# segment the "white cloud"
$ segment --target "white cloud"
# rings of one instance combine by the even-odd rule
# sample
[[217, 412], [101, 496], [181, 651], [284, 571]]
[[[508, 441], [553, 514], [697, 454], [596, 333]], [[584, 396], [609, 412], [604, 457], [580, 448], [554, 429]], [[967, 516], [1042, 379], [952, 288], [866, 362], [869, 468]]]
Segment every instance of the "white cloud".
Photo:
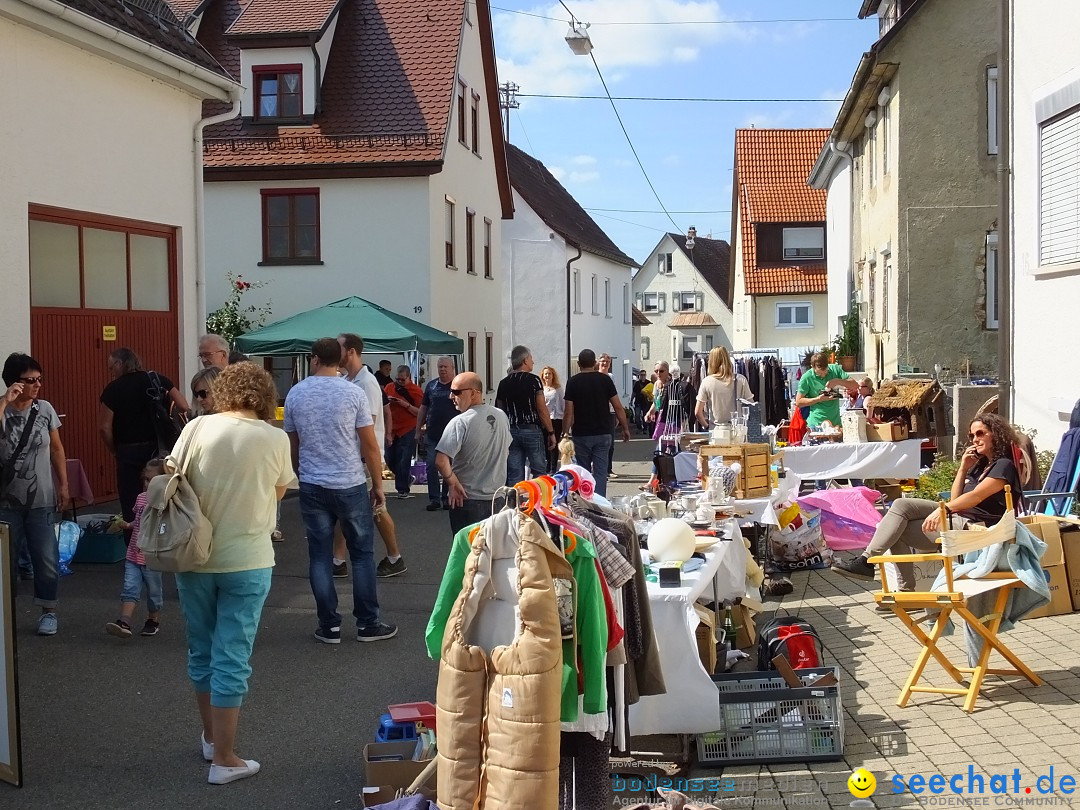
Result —
[[595, 181], [600, 178], [600, 173], [596, 171], [571, 171], [568, 178], [571, 183], [578, 184], [583, 184]]
[[566, 178], [567, 173], [565, 169], [561, 167], [557, 166], [547, 166], [548, 170], [556, 179], [561, 182]]
[[570, 162], [576, 165], [582, 166], [595, 165], [597, 162], [597, 158], [591, 155], [586, 155], [582, 154], [571, 158]]
[[[717, 0], [581, 0], [573, 5], [578, 19], [594, 24], [588, 31], [595, 47], [594, 54], [610, 86], [619, 84], [633, 68], [656, 67], [675, 62], [689, 62], [698, 59], [702, 48], [726, 39], [745, 38], [747, 28], [737, 25], [601, 25], [606, 22], [667, 23], [731, 19], [722, 13]], [[592, 94], [602, 90], [591, 59], [573, 55], [564, 41], [568, 23], [517, 14], [495, 12], [494, 21], [499, 81], [511, 81], [520, 85], [522, 93], [557, 94]], [[527, 11], [565, 21], [568, 14], [558, 3], [542, 4]]]
[[662, 166], [671, 167], [676, 167], [681, 165], [682, 159], [680, 155], [676, 154], [669, 154], [661, 159]]

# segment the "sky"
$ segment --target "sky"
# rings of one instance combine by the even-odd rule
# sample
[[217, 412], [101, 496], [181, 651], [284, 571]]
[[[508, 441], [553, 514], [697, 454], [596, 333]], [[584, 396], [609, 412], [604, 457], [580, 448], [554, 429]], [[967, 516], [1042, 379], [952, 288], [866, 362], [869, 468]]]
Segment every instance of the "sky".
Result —
[[[623, 251], [642, 263], [666, 231], [684, 232], [692, 224], [699, 235], [728, 240], [731, 228], [732, 176], [734, 131], [741, 127], [778, 128], [831, 127], [861, 55], [877, 38], [877, 19], [857, 20], [860, 0], [564, 0], [569, 11], [558, 2], [491, 0], [499, 81], [517, 83], [520, 108], [510, 113], [510, 142], [542, 161]], [[811, 101], [735, 103], [615, 100], [634, 150], [627, 142], [590, 57], [573, 55], [565, 41], [570, 15], [587, 23], [597, 67], [613, 97], [803, 99]], [[600, 96], [601, 100], [538, 98], [530, 95]], [[635, 149], [657, 196], [635, 161]]]

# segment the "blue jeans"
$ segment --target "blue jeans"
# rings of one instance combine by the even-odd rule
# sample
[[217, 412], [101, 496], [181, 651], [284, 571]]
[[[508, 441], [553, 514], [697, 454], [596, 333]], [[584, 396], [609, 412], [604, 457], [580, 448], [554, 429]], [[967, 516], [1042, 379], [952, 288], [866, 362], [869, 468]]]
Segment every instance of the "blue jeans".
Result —
[[525, 465], [528, 460], [532, 478], [547, 473], [547, 453], [544, 433], [539, 425], [510, 426], [512, 441], [508, 453], [506, 486], [512, 486], [525, 479]]
[[358, 630], [379, 623], [380, 616], [376, 590], [376, 568], [373, 556], [374, 525], [367, 484], [341, 490], [300, 482], [300, 507], [308, 542], [310, 583], [316, 603], [320, 627], [324, 630], [340, 628], [341, 619], [332, 568], [333, 528], [340, 522], [350, 557], [353, 592], [354, 614]]
[[59, 551], [54, 527], [56, 511], [50, 507], [16, 510], [0, 508], [0, 523], [8, 524], [11, 536], [13, 550], [25, 547], [33, 564], [34, 604], [50, 610], [56, 608], [59, 576]]
[[226, 573], [183, 572], [175, 575], [188, 640], [188, 674], [197, 693], [209, 693], [212, 706], [222, 708], [240, 707], [247, 692], [251, 668], [249, 662], [262, 609], [270, 589], [272, 568], [263, 568], [245, 571]]
[[120, 602], [138, 604], [144, 583], [146, 588], [148, 612], [153, 613], [160, 612], [163, 602], [162, 573], [148, 569], [145, 565], [140, 565], [126, 558], [125, 560], [123, 588]]
[[429, 501], [435, 503], [446, 503], [448, 499], [449, 485], [441, 479], [436, 464], [436, 448], [442, 436], [432, 437], [429, 433], [425, 439], [427, 450], [426, 460], [427, 476], [427, 485]]
[[608, 465], [609, 451], [612, 445], [612, 438], [610, 434], [606, 434], [591, 436], [580, 436], [575, 434], [573, 438], [576, 462], [592, 474], [596, 482], [595, 491], [605, 498], [608, 478]]
[[412, 475], [411, 468], [416, 445], [414, 432], [410, 431], [393, 440], [387, 451], [387, 464], [395, 477], [395, 488], [398, 493], [410, 493]]

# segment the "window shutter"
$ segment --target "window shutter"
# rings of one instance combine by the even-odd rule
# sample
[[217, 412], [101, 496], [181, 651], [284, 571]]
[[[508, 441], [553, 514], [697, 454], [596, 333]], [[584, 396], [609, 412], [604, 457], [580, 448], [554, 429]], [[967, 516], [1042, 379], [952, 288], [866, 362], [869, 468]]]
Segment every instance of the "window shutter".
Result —
[[695, 311], [700, 312], [704, 312], [704, 297], [702, 292], [695, 292]]
[[634, 297], [635, 302], [635, 306], [640, 310], [644, 311], [643, 298], [643, 293], [636, 293]]
[[666, 311], [666, 293], [662, 292], [658, 294], [658, 307], [657, 311], [662, 313]]
[[1062, 117], [1041, 127], [1040, 138], [1040, 265], [1061, 264], [1080, 260], [1080, 107]]

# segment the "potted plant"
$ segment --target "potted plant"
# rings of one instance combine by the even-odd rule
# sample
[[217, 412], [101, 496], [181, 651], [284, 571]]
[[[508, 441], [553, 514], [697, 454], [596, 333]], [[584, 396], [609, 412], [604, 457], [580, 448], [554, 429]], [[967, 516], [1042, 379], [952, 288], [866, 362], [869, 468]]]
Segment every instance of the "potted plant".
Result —
[[840, 364], [844, 371], [850, 372], [855, 370], [860, 343], [858, 312], [857, 304], [853, 302], [848, 314], [843, 320], [843, 331], [834, 340], [834, 349], [836, 360]]

